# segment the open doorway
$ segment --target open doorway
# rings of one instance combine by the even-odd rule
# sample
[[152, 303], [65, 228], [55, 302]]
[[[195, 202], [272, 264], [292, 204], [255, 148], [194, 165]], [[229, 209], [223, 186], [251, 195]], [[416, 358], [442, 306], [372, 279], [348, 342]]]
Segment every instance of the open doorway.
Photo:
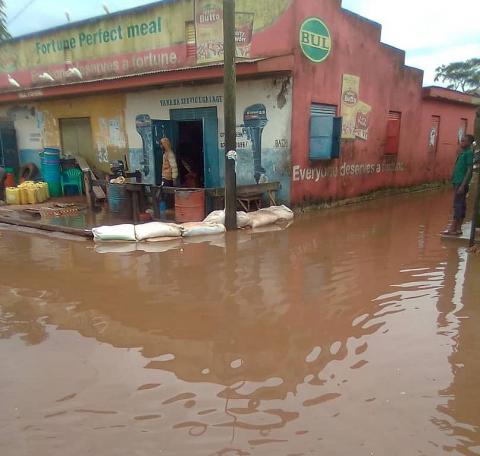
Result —
[[195, 120], [193, 121], [182, 121], [178, 122], [178, 134], [177, 151], [176, 149], [180, 180], [182, 187], [195, 188], [205, 187], [204, 165], [203, 134], [203, 124], [201, 120]]

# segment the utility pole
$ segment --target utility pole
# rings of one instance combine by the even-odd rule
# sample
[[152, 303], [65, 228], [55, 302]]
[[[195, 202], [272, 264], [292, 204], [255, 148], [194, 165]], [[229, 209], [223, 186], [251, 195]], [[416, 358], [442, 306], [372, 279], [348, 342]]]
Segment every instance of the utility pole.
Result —
[[224, 113], [225, 135], [225, 226], [228, 231], [237, 229], [236, 216], [236, 207], [237, 203], [236, 186], [236, 157], [228, 153], [236, 151], [236, 66], [235, 59], [236, 55], [235, 34], [235, 0], [223, 0], [223, 23], [224, 45]]
[[469, 246], [472, 247], [475, 245], [477, 223], [479, 219], [480, 215], [480, 162], [478, 163], [477, 180], [477, 188], [474, 207], [472, 221]]

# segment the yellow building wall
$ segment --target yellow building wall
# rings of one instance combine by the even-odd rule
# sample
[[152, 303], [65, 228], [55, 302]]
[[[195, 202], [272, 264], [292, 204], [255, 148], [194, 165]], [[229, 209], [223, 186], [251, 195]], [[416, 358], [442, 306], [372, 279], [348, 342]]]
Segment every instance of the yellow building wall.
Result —
[[34, 105], [37, 111], [43, 115], [43, 147], [61, 147], [60, 119], [73, 118], [89, 118], [91, 123], [93, 149], [84, 157], [91, 166], [106, 172], [110, 169], [109, 162], [118, 159], [123, 160], [125, 155], [128, 155], [128, 144], [126, 132], [124, 115], [126, 96], [122, 94], [108, 94], [110, 95], [93, 96], [47, 101], [38, 103]]

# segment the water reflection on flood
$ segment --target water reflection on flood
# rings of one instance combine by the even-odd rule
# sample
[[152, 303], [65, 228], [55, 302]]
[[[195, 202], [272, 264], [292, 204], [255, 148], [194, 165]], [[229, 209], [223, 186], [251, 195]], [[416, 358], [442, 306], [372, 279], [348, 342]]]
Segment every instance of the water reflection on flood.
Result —
[[480, 370], [479, 349], [480, 256], [470, 256], [456, 244], [442, 243], [437, 233], [443, 228], [450, 195], [439, 193], [385, 199], [354, 207], [301, 216], [288, 230], [262, 233], [238, 232], [220, 238], [144, 248], [115, 248], [8, 231], [0, 232], [0, 358], [3, 366], [0, 375], [0, 454], [204, 455], [341, 455], [480, 454], [480, 401], [477, 393]]

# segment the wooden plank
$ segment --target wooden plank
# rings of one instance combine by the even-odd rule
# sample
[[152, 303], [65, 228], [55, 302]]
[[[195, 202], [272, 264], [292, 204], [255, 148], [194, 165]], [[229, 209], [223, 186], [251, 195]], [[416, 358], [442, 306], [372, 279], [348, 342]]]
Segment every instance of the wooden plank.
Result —
[[76, 228], [60, 226], [56, 225], [50, 225], [45, 223], [22, 220], [17, 218], [13, 218], [2, 216], [0, 216], [0, 223], [3, 223], [11, 225], [32, 228], [52, 232], [59, 232], [67, 234], [89, 238], [93, 238], [92, 230], [84, 230]]
[[[75, 156], [75, 159], [81, 170], [85, 173], [89, 173], [92, 180], [97, 180], [97, 178], [93, 172], [84, 158], [79, 156]], [[106, 197], [105, 193], [101, 187], [97, 185], [92, 185], [92, 189], [96, 199], [98, 200], [102, 200], [106, 199]]]

